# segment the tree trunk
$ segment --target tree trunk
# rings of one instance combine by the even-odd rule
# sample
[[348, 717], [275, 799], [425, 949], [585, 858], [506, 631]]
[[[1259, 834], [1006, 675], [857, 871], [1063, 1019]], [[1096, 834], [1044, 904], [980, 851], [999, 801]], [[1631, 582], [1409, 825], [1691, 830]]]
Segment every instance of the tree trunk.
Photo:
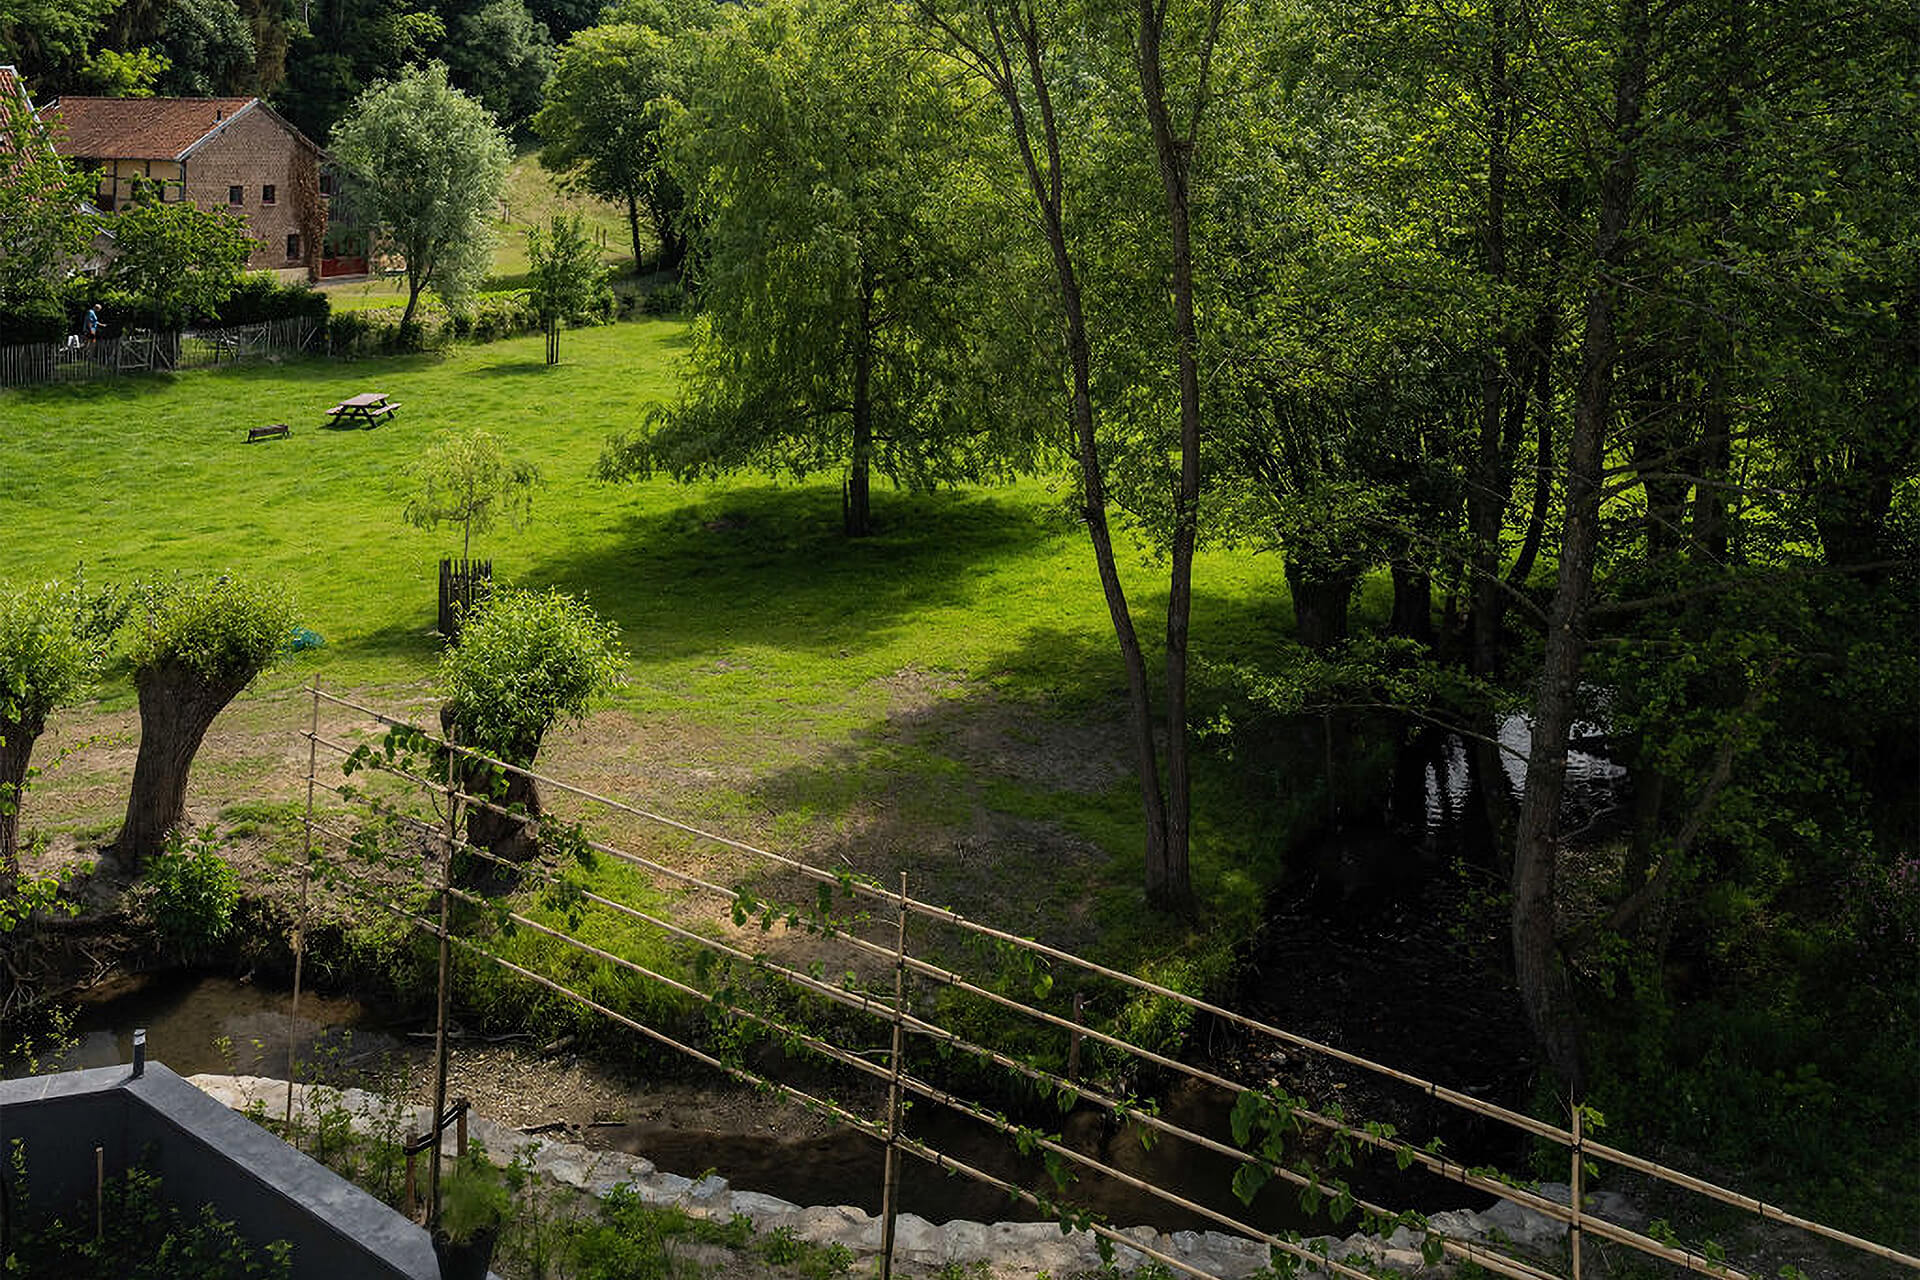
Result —
[[1432, 579], [1426, 568], [1409, 563], [1403, 559], [1396, 559], [1391, 565], [1393, 601], [1389, 630], [1394, 635], [1418, 641], [1430, 647], [1435, 643], [1435, 636], [1432, 619]]
[[[1070, 413], [1082, 486], [1082, 510], [1114, 632], [1122, 655], [1128, 689], [1129, 725], [1145, 818], [1145, 866], [1151, 869], [1168, 866], [1168, 818], [1159, 772], [1145, 662], [1119, 576], [1108, 523], [1103, 472], [1091, 399], [1091, 344], [1086, 325], [1080, 285], [1065, 231], [1063, 165], [1046, 72], [1046, 52], [1034, 13], [1010, 6], [1006, 13], [1007, 29], [1018, 42], [1022, 69], [1016, 72], [1011, 51], [1002, 43], [1001, 28], [995, 27], [993, 84], [1008, 109], [1011, 129], [1055, 268], [1070, 374]], [[1039, 139], [1046, 155], [1037, 156], [1018, 77], [1024, 77], [1033, 89], [1040, 118]]]
[[[1500, 578], [1502, 536], [1511, 483], [1503, 441], [1506, 370], [1502, 342], [1503, 316], [1493, 314], [1480, 369], [1480, 404], [1478, 442], [1470, 469], [1467, 501], [1471, 559], [1469, 669], [1476, 677], [1491, 678], [1497, 667], [1505, 599]], [[1508, 98], [1510, 90], [1506, 65], [1507, 15], [1504, 0], [1495, 0], [1490, 8], [1486, 217], [1484, 230], [1485, 272], [1498, 288], [1507, 278], [1505, 207], [1508, 160]]]
[[1536, 416], [1534, 481], [1527, 523], [1518, 552], [1508, 570], [1506, 582], [1511, 590], [1520, 591], [1526, 587], [1542, 541], [1553, 488], [1552, 352], [1557, 326], [1554, 305], [1550, 302], [1543, 305], [1535, 322], [1532, 373]]
[[640, 233], [640, 218], [637, 194], [630, 190], [627, 194], [628, 220], [633, 252], [633, 272], [636, 276], [641, 273], [643, 257]]
[[1352, 572], [1326, 575], [1311, 575], [1289, 563], [1285, 571], [1294, 606], [1296, 635], [1301, 643], [1314, 650], [1326, 650], [1345, 640], [1349, 633], [1349, 610], [1351, 598], [1358, 581], [1358, 574]]
[[1568, 457], [1566, 498], [1558, 579], [1550, 611], [1537, 691], [1527, 778], [1518, 822], [1512, 871], [1512, 929], [1517, 987], [1536, 1040], [1577, 1098], [1584, 1095], [1584, 1064], [1569, 978], [1556, 937], [1558, 824], [1569, 736], [1575, 712], [1599, 536], [1601, 477], [1618, 346], [1615, 328], [1619, 267], [1624, 257], [1624, 234], [1634, 202], [1637, 173], [1637, 135], [1648, 66], [1648, 0], [1632, 0], [1625, 6], [1623, 43], [1616, 71], [1614, 112], [1615, 152], [1600, 184], [1594, 279], [1586, 298], [1579, 381]]
[[400, 325], [402, 336], [407, 332], [415, 317], [420, 296], [426, 283], [415, 271], [411, 263], [408, 264], [407, 275], [409, 294]]
[[[531, 861], [540, 852], [539, 821], [543, 808], [537, 783], [522, 772], [506, 771], [504, 775], [492, 765], [470, 760], [456, 771], [461, 789], [470, 796], [483, 798], [484, 803], [469, 800], [466, 809], [466, 841], [506, 860], [518, 863]], [[518, 744], [509, 752], [487, 752], [531, 770], [541, 743], [537, 739], [530, 744]], [[446, 704], [440, 714], [443, 734], [465, 746], [466, 733], [457, 730], [455, 708]], [[498, 869], [487, 866], [469, 881], [481, 883], [499, 883], [499, 877], [487, 873]], [[498, 806], [515, 812], [498, 814], [486, 805]], [[504, 790], [494, 795], [503, 783]]]
[[44, 720], [28, 723], [0, 718], [0, 890], [4, 888], [17, 871], [18, 853], [18, 826], [31, 754], [37, 738], [44, 730]]
[[[1189, 180], [1192, 134], [1183, 141], [1174, 136], [1162, 75], [1161, 42], [1164, 8], [1150, 0], [1140, 0], [1138, 8], [1138, 63], [1143, 98], [1166, 203], [1173, 270], [1173, 315], [1180, 396], [1180, 480], [1175, 496], [1167, 622], [1165, 737], [1168, 760], [1166, 844], [1161, 864], [1147, 863], [1147, 898], [1162, 909], [1185, 911], [1192, 907], [1189, 861], [1191, 789], [1187, 754], [1188, 639], [1191, 607], [1191, 573], [1197, 538], [1201, 422], [1197, 365], [1198, 349], [1190, 227]], [[1204, 74], [1194, 91], [1196, 98], [1191, 124], [1196, 133], [1207, 90]]]
[[185, 798], [191, 766], [206, 732], [218, 715], [258, 673], [253, 669], [212, 680], [180, 661], [167, 661], [134, 673], [142, 729], [123, 827], [108, 851], [129, 870], [137, 871], [148, 856], [162, 849], [168, 835], [185, 824]]
[[874, 298], [873, 284], [869, 275], [862, 282], [855, 342], [852, 405], [853, 440], [843, 514], [844, 531], [848, 537], [866, 537], [872, 533], [870, 506], [870, 472], [873, 436], [871, 389], [872, 353], [871, 315]]

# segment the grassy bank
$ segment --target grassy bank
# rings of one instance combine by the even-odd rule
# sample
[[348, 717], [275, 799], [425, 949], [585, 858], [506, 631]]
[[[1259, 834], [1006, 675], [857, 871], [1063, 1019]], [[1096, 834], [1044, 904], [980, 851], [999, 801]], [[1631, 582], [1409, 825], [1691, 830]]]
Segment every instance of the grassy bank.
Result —
[[[610, 486], [592, 477], [603, 442], [671, 395], [682, 327], [659, 321], [569, 333], [561, 366], [545, 367], [538, 337], [389, 360], [342, 363], [318, 360], [6, 395], [0, 450], [0, 561], [16, 579], [85, 571], [96, 582], [237, 569], [286, 582], [324, 647], [295, 656], [234, 706], [210, 735], [190, 791], [196, 815], [237, 821], [268, 843], [296, 794], [305, 683], [313, 678], [395, 710], [430, 716], [436, 559], [459, 550], [457, 531], [420, 532], [401, 521], [410, 465], [435, 430], [485, 428], [540, 465], [543, 480], [527, 527], [499, 530], [475, 547], [502, 580], [581, 593], [619, 625], [630, 655], [627, 686], [586, 727], [550, 738], [543, 765], [584, 783], [816, 861], [884, 875], [910, 866], [923, 896], [1132, 965], [1163, 964], [1203, 950], [1212, 971], [1258, 915], [1259, 886], [1285, 833], [1273, 814], [1256, 814], [1229, 767], [1202, 760], [1195, 882], [1206, 907], [1203, 930], [1168, 929], [1142, 906], [1138, 800], [1122, 738], [1120, 669], [1084, 537], [1065, 509], [1066, 489], [1042, 479], [1003, 489], [879, 497], [879, 536], [851, 543], [840, 535], [836, 484], [779, 485], [760, 475], [686, 488], [666, 481]], [[124, 673], [111, 673], [96, 704], [57, 715], [48, 747], [71, 752], [29, 801], [28, 823], [84, 840], [112, 828], [136, 728]], [[1209, 553], [1196, 566], [1195, 644], [1223, 657], [1273, 647], [1289, 622], [1277, 560]], [[376, 430], [330, 431], [324, 411], [344, 395], [383, 390], [404, 407]], [[1142, 634], [1155, 635], [1163, 571], [1142, 551], [1127, 562]], [[277, 420], [294, 424], [291, 439], [246, 446], [243, 428]]]

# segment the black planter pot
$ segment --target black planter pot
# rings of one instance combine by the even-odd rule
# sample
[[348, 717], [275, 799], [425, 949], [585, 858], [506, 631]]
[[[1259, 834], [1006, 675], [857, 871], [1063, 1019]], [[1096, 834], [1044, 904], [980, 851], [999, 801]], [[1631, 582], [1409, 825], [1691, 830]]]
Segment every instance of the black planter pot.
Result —
[[477, 1231], [465, 1241], [455, 1243], [437, 1230], [432, 1237], [432, 1242], [439, 1264], [441, 1280], [486, 1280], [499, 1229], [495, 1227]]

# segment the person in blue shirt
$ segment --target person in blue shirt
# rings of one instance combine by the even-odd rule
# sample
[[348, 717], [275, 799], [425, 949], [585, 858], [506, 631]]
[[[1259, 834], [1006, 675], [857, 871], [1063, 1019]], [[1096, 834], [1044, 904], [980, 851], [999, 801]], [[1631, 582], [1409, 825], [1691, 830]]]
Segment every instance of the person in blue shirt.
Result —
[[100, 319], [98, 311], [95, 305], [90, 303], [86, 311], [83, 323], [86, 340], [90, 344], [97, 342], [99, 334]]

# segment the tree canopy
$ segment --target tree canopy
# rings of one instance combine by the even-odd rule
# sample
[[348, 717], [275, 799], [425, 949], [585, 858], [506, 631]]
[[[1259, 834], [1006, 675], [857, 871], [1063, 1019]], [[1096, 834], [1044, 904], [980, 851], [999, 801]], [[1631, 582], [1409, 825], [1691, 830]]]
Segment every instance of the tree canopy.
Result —
[[847, 532], [869, 532], [871, 475], [914, 489], [1002, 474], [1030, 451], [1034, 430], [1020, 380], [992, 367], [988, 298], [999, 241], [960, 162], [971, 108], [888, 27], [864, 20], [858, 7], [782, 2], [729, 15], [699, 39], [697, 90], [670, 126], [669, 165], [687, 192], [700, 309], [683, 394], [646, 432], [615, 439], [602, 462], [609, 478], [663, 470], [683, 479], [753, 466], [800, 477], [827, 471], [845, 476]]
[[433, 529], [444, 523], [460, 525], [463, 537], [462, 559], [470, 557], [472, 535], [488, 533], [502, 516], [519, 522], [531, 511], [532, 490], [538, 481], [538, 469], [532, 463], [511, 456], [497, 436], [481, 430], [462, 434], [443, 430], [430, 441], [411, 471], [416, 487], [402, 511], [407, 522], [423, 529]]
[[533, 125], [542, 142], [539, 162], [573, 187], [622, 205], [626, 211], [636, 269], [645, 259], [640, 223], [645, 216], [663, 268], [676, 266], [684, 255], [686, 235], [682, 222], [683, 193], [666, 165], [662, 131], [673, 102], [686, 92], [675, 37], [696, 29], [705, 19], [705, 9], [684, 3], [679, 9], [657, 15], [667, 30], [638, 21], [607, 23], [576, 32], [559, 50], [555, 71]]
[[483, 105], [449, 85], [445, 66], [431, 63], [367, 90], [335, 128], [330, 146], [339, 160], [353, 171], [360, 205], [404, 261], [409, 290], [402, 327], [412, 324], [421, 292], [430, 288], [454, 309], [463, 305], [487, 274], [493, 241], [492, 222], [511, 156], [509, 143]]

